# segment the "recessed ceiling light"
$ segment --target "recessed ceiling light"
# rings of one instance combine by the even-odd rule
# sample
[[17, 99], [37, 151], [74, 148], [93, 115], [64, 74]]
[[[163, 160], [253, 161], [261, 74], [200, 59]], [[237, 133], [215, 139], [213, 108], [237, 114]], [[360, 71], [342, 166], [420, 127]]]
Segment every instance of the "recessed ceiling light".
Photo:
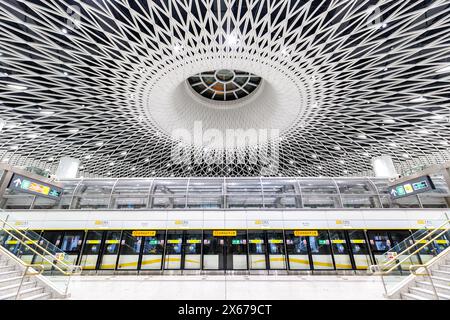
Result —
[[61, 33], [67, 34], [68, 33], [67, 29], [63, 28], [61, 31], [63, 32]]
[[396, 120], [394, 119], [385, 119], [384, 118], [383, 123], [390, 124], [396, 123]]
[[439, 73], [450, 73], [450, 65], [444, 67], [442, 68], [437, 70], [436, 72]]
[[387, 146], [393, 147], [397, 147], [397, 144], [392, 142], [387, 144], [389, 145]]
[[42, 109], [39, 113], [43, 115], [51, 115], [55, 113], [54, 111], [50, 111], [46, 110], [48, 111], [43, 110]]
[[110, 166], [114, 166], [115, 163], [114, 162], [110, 162], [109, 165]]
[[417, 103], [429, 101], [428, 100], [425, 96], [424, 98], [422, 95], [418, 97], [410, 100], [410, 102]]
[[27, 137], [33, 139], [38, 137], [38, 135], [36, 134], [28, 134]]
[[101, 146], [105, 143], [101, 142], [98, 142], [94, 145], [99, 146]]
[[155, 175], [157, 173], [154, 171], [152, 171], [152, 175]]
[[409, 154], [405, 153], [401, 155], [405, 158], [409, 158], [410, 157]]
[[345, 164], [345, 161], [343, 160], [339, 160], [340, 165], [341, 164]]
[[79, 129], [69, 129], [68, 132], [71, 133], [75, 133], [79, 132]]
[[91, 159], [92, 156], [91, 155], [87, 155], [83, 158], [86, 159], [88, 159], [86, 160]]
[[48, 157], [48, 161], [53, 161], [56, 159], [54, 157], [50, 157], [49, 159]]
[[147, 158], [143, 161], [145, 162], [149, 162], [150, 160], [151, 159]]
[[13, 150], [17, 150], [19, 148], [16, 144], [15, 146], [11, 146], [10, 149]]
[[136, 169], [137, 168], [133, 167], [132, 166], [131, 171], [135, 171]]
[[318, 156], [316, 154], [312, 154], [311, 157], [315, 159], [317, 159]]
[[125, 151], [124, 151], [120, 153], [123, 157], [124, 156], [128, 153]]
[[341, 147], [339, 146], [335, 146], [334, 149], [337, 150], [341, 150]]
[[430, 117], [430, 119], [439, 121], [440, 120], [444, 120], [445, 118], [445, 116], [441, 115], [434, 115]]
[[361, 139], [365, 139], [368, 137], [364, 134], [359, 134], [358, 133], [357, 138]]
[[418, 130], [418, 133], [421, 134], [428, 134], [431, 132], [429, 130], [425, 129], [422, 129]]
[[19, 85], [8, 84], [7, 87], [8, 87], [14, 90], [23, 91], [28, 89], [28, 87]]
[[317, 169], [321, 170], [322, 168], [322, 166], [317, 166]]
[[362, 155], [368, 157], [371, 155], [367, 152], [362, 153]]
[[290, 164], [294, 164], [294, 161], [292, 160], [289, 161]]

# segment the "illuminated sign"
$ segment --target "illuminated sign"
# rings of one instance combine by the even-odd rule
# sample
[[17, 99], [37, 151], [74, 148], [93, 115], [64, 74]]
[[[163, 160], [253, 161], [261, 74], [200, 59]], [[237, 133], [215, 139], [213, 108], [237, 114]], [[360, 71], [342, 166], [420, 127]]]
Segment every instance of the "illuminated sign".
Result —
[[418, 194], [419, 193], [430, 191], [436, 189], [430, 177], [428, 176], [423, 176], [418, 178], [412, 179], [402, 183], [394, 185], [388, 188], [388, 191], [392, 199], [396, 199], [405, 197]]
[[296, 230], [295, 232], [294, 230], [294, 235], [298, 237], [303, 236], [318, 236], [318, 231], [314, 230], [305, 230], [299, 231], [301, 230]]
[[22, 176], [23, 175], [14, 174], [8, 186], [9, 189], [17, 190], [23, 192], [45, 197], [57, 200], [59, 200], [62, 194], [63, 189], [55, 186]]
[[156, 231], [133, 231], [132, 234], [133, 237], [145, 237], [147, 236], [152, 237], [156, 235]]
[[283, 240], [279, 239], [269, 239], [268, 242], [274, 244], [282, 244], [283, 242]]
[[213, 235], [214, 237], [219, 236], [237, 236], [237, 231], [235, 230], [222, 230], [218, 231], [213, 231]]

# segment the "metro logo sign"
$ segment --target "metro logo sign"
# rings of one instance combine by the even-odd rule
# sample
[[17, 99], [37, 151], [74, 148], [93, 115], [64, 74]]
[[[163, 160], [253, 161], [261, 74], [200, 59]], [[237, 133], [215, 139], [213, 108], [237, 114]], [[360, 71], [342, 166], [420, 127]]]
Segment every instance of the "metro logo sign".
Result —
[[61, 188], [45, 183], [17, 174], [14, 174], [11, 179], [8, 188], [11, 189], [32, 194], [49, 198], [59, 200], [61, 196], [63, 191]]

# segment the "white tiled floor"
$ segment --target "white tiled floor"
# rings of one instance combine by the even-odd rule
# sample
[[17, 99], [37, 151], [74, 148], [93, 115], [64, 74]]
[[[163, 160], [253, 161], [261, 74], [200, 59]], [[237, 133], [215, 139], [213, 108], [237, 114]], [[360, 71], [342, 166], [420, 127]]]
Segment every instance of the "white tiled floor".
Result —
[[71, 299], [87, 300], [106, 299], [149, 299], [153, 300], [180, 299], [210, 300], [219, 299], [338, 299], [356, 300], [367, 299], [383, 299], [383, 289], [380, 278], [364, 276], [294, 276], [289, 276], [86, 276], [73, 278], [70, 287]]

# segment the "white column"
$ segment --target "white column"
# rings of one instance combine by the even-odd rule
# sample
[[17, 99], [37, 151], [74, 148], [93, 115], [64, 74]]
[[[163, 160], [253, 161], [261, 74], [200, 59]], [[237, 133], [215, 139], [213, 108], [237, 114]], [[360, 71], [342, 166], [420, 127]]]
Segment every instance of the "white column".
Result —
[[383, 155], [381, 156], [372, 158], [372, 166], [375, 176], [375, 177], [392, 178], [398, 177], [398, 174], [394, 165], [393, 161], [391, 157], [387, 155]]
[[61, 158], [55, 175], [58, 180], [67, 179], [71, 179], [76, 178], [78, 171], [79, 166], [80, 164], [80, 160], [68, 157], [65, 157]]

